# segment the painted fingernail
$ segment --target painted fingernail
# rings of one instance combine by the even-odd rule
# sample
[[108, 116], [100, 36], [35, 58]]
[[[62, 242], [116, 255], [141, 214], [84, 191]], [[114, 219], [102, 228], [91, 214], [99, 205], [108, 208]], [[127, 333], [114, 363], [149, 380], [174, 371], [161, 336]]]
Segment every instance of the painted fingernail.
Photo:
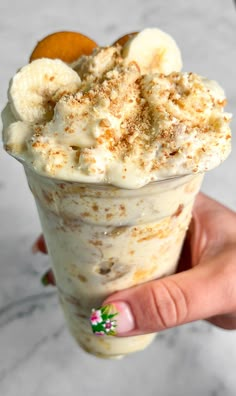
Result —
[[41, 282], [43, 285], [44, 286], [45, 286], [49, 285], [48, 273], [45, 273], [41, 278]]
[[123, 302], [116, 302], [113, 304], [119, 313], [117, 323], [116, 331], [116, 335], [124, 335], [129, 332], [135, 329], [135, 321], [131, 310], [129, 305], [127, 303]]
[[109, 304], [97, 309], [92, 309], [90, 318], [90, 322], [92, 329], [92, 330], [95, 335], [102, 336], [107, 335], [112, 336], [116, 335], [117, 317], [118, 313], [114, 305]]
[[46, 254], [47, 254], [47, 249], [43, 235], [40, 235], [36, 241], [34, 243], [32, 247], [32, 253], [35, 254], [39, 252]]
[[90, 322], [92, 327], [92, 331], [93, 331], [95, 335], [122, 335], [129, 332], [135, 328], [135, 324], [133, 316], [130, 308], [128, 304], [123, 302], [116, 302], [113, 304], [106, 305], [98, 309], [93, 309], [90, 318]]
[[41, 278], [41, 283], [44, 285], [42, 286], [55, 285], [55, 279], [52, 271], [50, 270], [48, 270]]

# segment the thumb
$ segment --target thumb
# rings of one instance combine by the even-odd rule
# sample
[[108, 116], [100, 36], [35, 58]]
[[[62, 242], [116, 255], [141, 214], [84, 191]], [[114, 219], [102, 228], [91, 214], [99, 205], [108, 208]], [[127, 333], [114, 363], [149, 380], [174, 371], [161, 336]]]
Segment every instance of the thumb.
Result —
[[205, 319], [217, 315], [236, 311], [236, 291], [235, 284], [236, 280], [235, 267], [236, 247], [231, 244], [229, 247], [215, 256], [189, 270], [125, 290], [115, 293], [106, 300], [103, 304], [112, 304], [118, 312], [116, 318], [117, 322], [116, 335], [121, 336], [127, 336], [136, 335], [160, 331], [169, 328], [200, 319]]

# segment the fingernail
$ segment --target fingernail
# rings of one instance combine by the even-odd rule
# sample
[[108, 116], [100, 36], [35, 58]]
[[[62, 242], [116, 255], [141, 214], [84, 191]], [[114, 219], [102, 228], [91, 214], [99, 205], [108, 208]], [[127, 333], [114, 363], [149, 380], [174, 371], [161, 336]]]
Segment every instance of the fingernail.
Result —
[[46, 286], [49, 285], [48, 272], [46, 272], [41, 278], [41, 283], [44, 285], [42, 286]]
[[92, 309], [90, 317], [90, 322], [92, 329], [93, 333], [100, 336], [107, 335], [112, 335], [112, 336], [116, 335], [117, 319], [118, 312], [117, 311], [114, 306], [114, 305], [109, 304], [97, 309]]
[[51, 270], [48, 270], [41, 278], [41, 283], [44, 285], [42, 286], [55, 285], [55, 281], [54, 276]]
[[32, 247], [32, 253], [35, 254], [39, 252], [46, 254], [47, 254], [47, 249], [44, 238], [41, 234], [34, 243]]
[[90, 319], [91, 327], [92, 325], [92, 330], [95, 335], [111, 335], [113, 336], [118, 335], [122, 335], [134, 329], [135, 325], [133, 316], [129, 307], [127, 303], [121, 302], [115, 302], [115, 303], [107, 305], [97, 309], [93, 309], [91, 313]]
[[123, 302], [115, 302], [113, 305], [115, 306], [119, 313], [117, 321], [116, 335], [122, 335], [131, 331], [134, 330], [135, 326], [135, 321], [131, 310], [129, 305], [127, 303]]

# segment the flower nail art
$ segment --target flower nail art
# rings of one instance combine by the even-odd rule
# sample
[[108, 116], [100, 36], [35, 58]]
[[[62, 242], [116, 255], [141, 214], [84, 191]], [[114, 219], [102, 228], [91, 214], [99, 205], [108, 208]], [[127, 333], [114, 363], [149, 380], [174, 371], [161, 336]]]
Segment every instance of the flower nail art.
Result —
[[115, 311], [115, 307], [112, 305], [107, 305], [97, 309], [92, 309], [91, 315], [90, 317], [90, 321], [93, 333], [96, 335], [100, 336], [107, 335], [115, 335], [116, 333], [115, 328], [116, 330], [117, 323], [115, 319], [114, 320], [115, 316], [119, 313]]
[[93, 309], [91, 314], [90, 319], [92, 326], [96, 326], [97, 324], [101, 323], [103, 319], [102, 320], [101, 312], [102, 311]]

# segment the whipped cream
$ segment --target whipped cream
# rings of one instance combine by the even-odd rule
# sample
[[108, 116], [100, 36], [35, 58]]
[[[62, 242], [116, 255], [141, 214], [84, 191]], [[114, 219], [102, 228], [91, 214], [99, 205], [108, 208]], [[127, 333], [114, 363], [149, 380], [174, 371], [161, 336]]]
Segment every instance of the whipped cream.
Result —
[[[24, 121], [10, 110], [14, 104], [14, 96], [9, 96], [9, 103], [3, 113], [4, 132], [3, 137], [6, 150], [12, 155], [39, 173], [49, 177], [72, 181], [111, 184], [125, 188], [138, 188], [151, 182], [189, 174], [205, 172], [219, 165], [231, 152], [229, 123], [232, 116], [223, 111], [226, 101], [223, 89], [215, 82], [193, 73], [180, 73], [178, 64], [170, 74], [158, 73], [153, 73], [151, 62], [148, 72], [145, 64], [145, 75], [140, 64], [128, 57], [128, 51], [118, 46], [95, 49], [91, 56], [82, 56], [77, 62], [66, 66], [77, 72], [81, 81], [79, 88], [70, 93], [69, 88], [55, 99], [51, 118], [38, 123]], [[46, 91], [49, 83], [41, 78], [40, 83], [44, 83]]]

